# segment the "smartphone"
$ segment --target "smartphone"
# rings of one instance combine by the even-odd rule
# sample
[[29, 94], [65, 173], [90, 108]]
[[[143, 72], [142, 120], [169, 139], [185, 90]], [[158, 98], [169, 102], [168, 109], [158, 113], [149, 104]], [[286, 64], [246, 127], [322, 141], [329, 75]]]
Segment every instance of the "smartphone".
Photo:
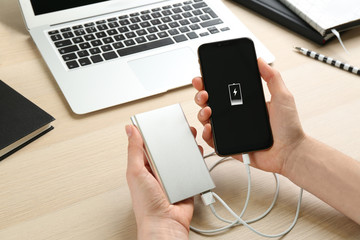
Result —
[[207, 105], [212, 109], [212, 114], [210, 120], [215, 146], [215, 150], [218, 155], [225, 156], [270, 148], [273, 144], [273, 138], [260, 75], [258, 67], [256, 54], [254, 45], [252, 40], [248, 38], [235, 39], [203, 44], [198, 49], [198, 56], [205, 89], [209, 96]]

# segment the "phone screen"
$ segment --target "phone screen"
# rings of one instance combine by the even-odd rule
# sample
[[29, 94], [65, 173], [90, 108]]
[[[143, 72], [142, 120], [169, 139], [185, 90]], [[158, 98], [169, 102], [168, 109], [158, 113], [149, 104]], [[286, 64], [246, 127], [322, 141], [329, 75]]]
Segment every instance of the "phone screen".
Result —
[[200, 46], [198, 50], [199, 60], [205, 88], [209, 95], [208, 104], [212, 108], [211, 122], [216, 152], [220, 155], [229, 155], [247, 152], [264, 149], [271, 147], [273, 143], [273, 139], [264, 95], [253, 42], [247, 38], [243, 38], [205, 44]]

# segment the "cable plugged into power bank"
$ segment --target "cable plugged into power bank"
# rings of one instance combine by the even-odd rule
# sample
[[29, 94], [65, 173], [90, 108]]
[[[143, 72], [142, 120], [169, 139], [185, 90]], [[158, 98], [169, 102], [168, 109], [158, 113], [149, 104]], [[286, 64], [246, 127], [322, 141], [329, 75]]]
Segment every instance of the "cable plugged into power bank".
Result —
[[[242, 225], [246, 227], [255, 233], [261, 236], [269, 238], [276, 238], [284, 236], [292, 230], [296, 223], [299, 215], [302, 197], [303, 189], [301, 188], [295, 216], [293, 221], [289, 228], [282, 232], [277, 234], [265, 234], [256, 230], [251, 226], [249, 224], [256, 222], [265, 217], [273, 208], [278, 197], [279, 191], [279, 180], [277, 175], [273, 173], [276, 183], [276, 190], [274, 195], [273, 200], [269, 208], [262, 214], [254, 219], [246, 220], [242, 218], [247, 208], [249, 201], [251, 189], [251, 181], [250, 162], [250, 158], [248, 154], [243, 154], [242, 156], [244, 165], [245, 165], [248, 176], [248, 186], [247, 197], [243, 209], [239, 215], [234, 212], [216, 193], [209, 191], [205, 192], [201, 194], [201, 198], [205, 206], [209, 206], [211, 210], [215, 217], [224, 222], [228, 225], [215, 229], [208, 230], [200, 229], [190, 226], [190, 229], [196, 232], [203, 234], [212, 234], [219, 233], [223, 231], [227, 230], [233, 227]], [[215, 200], [219, 201], [223, 206], [234, 218], [233, 220], [229, 220], [224, 218], [217, 214], [214, 206]], [[217, 166], [221, 163], [229, 159], [228, 156], [217, 161], [213, 166], [208, 169], [211, 171]], [[205, 158], [215, 155], [216, 154], [212, 153], [205, 156]]]

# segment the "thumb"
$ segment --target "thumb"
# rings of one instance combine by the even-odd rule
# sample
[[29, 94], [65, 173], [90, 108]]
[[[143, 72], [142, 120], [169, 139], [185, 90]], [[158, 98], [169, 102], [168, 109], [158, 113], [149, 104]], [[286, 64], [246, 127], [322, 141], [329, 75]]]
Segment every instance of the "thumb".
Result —
[[144, 159], [143, 144], [143, 140], [139, 132], [135, 126], [131, 125], [127, 125], [125, 128], [128, 138], [128, 162], [127, 169], [128, 177], [135, 176], [139, 173], [144, 166], [145, 164]]
[[263, 59], [259, 58], [258, 61], [259, 70], [262, 78], [267, 82], [267, 85], [271, 95], [275, 96], [280, 93], [288, 92], [288, 90], [285, 85], [285, 84], [279, 72], [267, 64]]

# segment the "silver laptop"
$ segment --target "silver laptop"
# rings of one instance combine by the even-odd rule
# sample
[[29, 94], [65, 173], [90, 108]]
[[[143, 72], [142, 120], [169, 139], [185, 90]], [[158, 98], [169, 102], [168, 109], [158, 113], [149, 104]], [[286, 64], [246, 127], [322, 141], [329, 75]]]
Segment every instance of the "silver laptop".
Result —
[[238, 19], [219, 0], [191, 0], [187, 1], [159, 0], [83, 0], [79, 1], [19, 0], [26, 25], [30, 33], [70, 106], [74, 113], [83, 114], [165, 92], [171, 89], [191, 84], [192, 77], [200, 75], [196, 53], [198, 46], [203, 43], [225, 39], [241, 37], [249, 37], [255, 42], [257, 54], [271, 64], [275, 58]]

